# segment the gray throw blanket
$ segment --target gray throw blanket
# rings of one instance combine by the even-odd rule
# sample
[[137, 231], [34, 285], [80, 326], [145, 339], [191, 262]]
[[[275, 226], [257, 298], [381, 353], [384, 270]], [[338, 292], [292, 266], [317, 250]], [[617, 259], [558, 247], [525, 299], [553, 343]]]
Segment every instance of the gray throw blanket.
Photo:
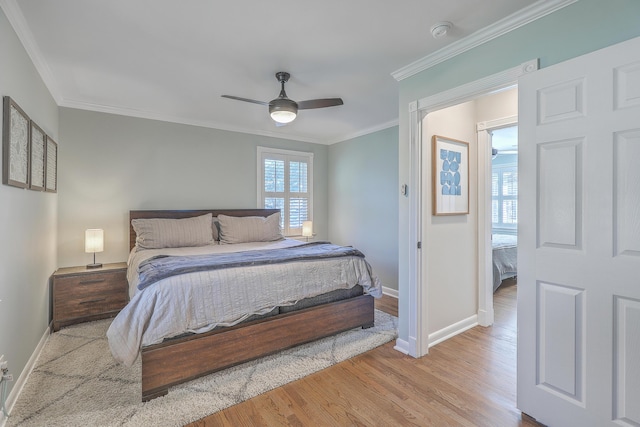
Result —
[[176, 275], [194, 272], [245, 266], [251, 266], [281, 263], [303, 260], [308, 260], [354, 256], [364, 258], [363, 254], [357, 249], [335, 245], [328, 242], [313, 242], [302, 245], [278, 249], [258, 250], [228, 253], [186, 256], [178, 256], [158, 255], [142, 262], [138, 268], [139, 280], [138, 289], [141, 290], [162, 279]]

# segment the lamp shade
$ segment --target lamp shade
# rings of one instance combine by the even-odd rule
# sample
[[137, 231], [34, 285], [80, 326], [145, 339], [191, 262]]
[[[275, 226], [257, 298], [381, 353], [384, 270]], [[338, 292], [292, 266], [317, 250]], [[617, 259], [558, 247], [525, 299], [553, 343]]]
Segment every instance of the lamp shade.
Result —
[[101, 229], [87, 229], [85, 232], [85, 253], [91, 253], [102, 252], [104, 249], [104, 231]]
[[303, 222], [302, 231], [302, 236], [305, 237], [312, 237], [313, 235], [313, 225], [312, 221], [305, 221]]

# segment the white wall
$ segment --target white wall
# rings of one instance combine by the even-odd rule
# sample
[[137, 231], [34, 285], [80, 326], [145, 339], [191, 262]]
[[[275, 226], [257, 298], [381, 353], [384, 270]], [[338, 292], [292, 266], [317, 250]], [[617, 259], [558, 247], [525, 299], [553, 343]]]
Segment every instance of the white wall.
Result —
[[329, 239], [336, 244], [355, 246], [364, 253], [374, 272], [380, 279], [384, 287], [394, 290], [398, 289], [398, 267], [397, 263], [398, 247], [398, 222], [397, 201], [399, 196], [398, 173], [398, 127], [393, 127], [329, 146], [328, 177], [329, 215]]
[[423, 283], [428, 293], [427, 332], [431, 334], [474, 316], [478, 310], [478, 276], [477, 272], [478, 260], [478, 151], [476, 126], [478, 122], [495, 120], [517, 115], [517, 88], [484, 96], [474, 100], [428, 114], [423, 120], [423, 161], [423, 172], [431, 172], [432, 156], [432, 135], [438, 135], [469, 142], [469, 214], [452, 216], [432, 216], [432, 173], [423, 173], [423, 260], [424, 272]]
[[88, 264], [93, 254], [84, 254], [84, 230], [88, 228], [102, 228], [105, 232], [105, 251], [95, 256], [98, 263], [127, 261], [129, 232], [128, 223], [129, 210], [148, 209], [257, 208], [257, 146], [263, 146], [310, 152], [314, 152], [314, 229], [320, 239], [327, 239], [327, 146], [212, 129], [66, 108], [60, 108], [60, 134], [64, 144], [60, 149], [59, 186], [58, 267]]
[[[4, 354], [16, 381], [46, 331], [49, 323], [49, 299], [48, 278], [56, 268], [56, 247], [57, 195], [0, 185], [0, 301], [0, 354]], [[49, 135], [63, 147], [65, 142], [58, 139], [58, 108], [4, 14], [0, 9], [0, 56], [2, 63], [0, 70], [0, 95], [9, 96]], [[8, 390], [14, 388], [14, 383], [9, 383]]]
[[[427, 115], [423, 121], [423, 140], [422, 144], [423, 160], [423, 248], [424, 278], [428, 296], [428, 310], [427, 315], [428, 333], [431, 334], [477, 313], [477, 185], [477, 173], [476, 114], [475, 102], [468, 102], [453, 107], [437, 111]], [[432, 135], [438, 135], [469, 142], [469, 215], [437, 216], [432, 215], [432, 192], [433, 178], [431, 173], [432, 155]]]

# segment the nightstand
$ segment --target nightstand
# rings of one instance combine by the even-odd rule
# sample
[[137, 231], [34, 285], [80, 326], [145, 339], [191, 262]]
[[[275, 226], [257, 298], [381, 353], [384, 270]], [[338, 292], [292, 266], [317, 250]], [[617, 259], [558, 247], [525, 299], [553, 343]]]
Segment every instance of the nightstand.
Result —
[[126, 276], [127, 264], [123, 262], [119, 263], [104, 264], [101, 268], [89, 269], [84, 266], [58, 269], [52, 276], [53, 331], [57, 331], [62, 327], [77, 323], [111, 317], [115, 316], [128, 302], [128, 284]]

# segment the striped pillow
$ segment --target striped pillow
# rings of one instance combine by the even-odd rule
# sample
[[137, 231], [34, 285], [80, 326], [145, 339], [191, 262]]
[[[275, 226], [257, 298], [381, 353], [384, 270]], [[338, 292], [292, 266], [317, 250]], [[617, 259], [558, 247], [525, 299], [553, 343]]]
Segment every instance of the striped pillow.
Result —
[[220, 244], [227, 244], [253, 242], [261, 242], [274, 241], [283, 239], [282, 233], [280, 227], [280, 211], [267, 217], [235, 217], [223, 215], [218, 215], [220, 239]]
[[178, 219], [151, 218], [147, 219], [134, 219], [131, 221], [136, 235], [136, 244], [139, 249], [152, 249], [201, 246], [209, 245], [214, 243], [212, 226], [213, 226], [212, 214], [210, 213], [198, 217]]

